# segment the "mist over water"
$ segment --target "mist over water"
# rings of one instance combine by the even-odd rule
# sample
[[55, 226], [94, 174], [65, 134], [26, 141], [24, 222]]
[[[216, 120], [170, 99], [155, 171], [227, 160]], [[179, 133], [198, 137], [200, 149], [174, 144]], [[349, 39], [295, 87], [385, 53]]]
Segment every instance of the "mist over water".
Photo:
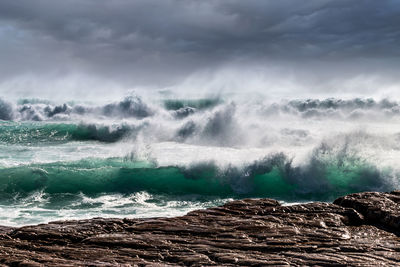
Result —
[[183, 214], [190, 210], [220, 204], [231, 199], [250, 197], [272, 197], [287, 203], [316, 200], [329, 201], [347, 193], [371, 190], [386, 191], [398, 188], [400, 176], [399, 164], [400, 154], [400, 103], [389, 99], [356, 98], [344, 99], [335, 98], [274, 100], [267, 98], [245, 98], [234, 95], [205, 96], [200, 98], [180, 98], [164, 92], [152, 96], [132, 94], [117, 101], [58, 101], [36, 98], [14, 99], [0, 98], [0, 211], [4, 216], [0, 218], [0, 224], [9, 225], [31, 224], [59, 219], [126, 216], [131, 217], [172, 216]]

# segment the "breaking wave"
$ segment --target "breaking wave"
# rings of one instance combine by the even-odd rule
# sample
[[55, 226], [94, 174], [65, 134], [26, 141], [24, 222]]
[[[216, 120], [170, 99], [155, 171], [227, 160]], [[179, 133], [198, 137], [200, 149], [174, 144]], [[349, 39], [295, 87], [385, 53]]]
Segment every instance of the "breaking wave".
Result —
[[0, 143], [13, 144], [23, 144], [27, 145], [59, 143], [71, 141], [89, 141], [116, 142], [128, 136], [134, 137], [136, 128], [132, 125], [123, 124], [113, 125], [91, 124], [53, 123], [0, 123], [1, 130], [0, 133]]
[[[0, 141], [15, 143], [20, 141], [25, 143], [29, 140], [46, 142], [80, 140], [95, 140], [105, 142], [114, 142], [129, 138], [134, 141], [139, 135], [143, 139], [148, 139], [148, 143], [171, 141], [191, 144], [233, 147], [249, 146], [262, 147], [283, 143], [302, 144], [313, 139], [313, 130], [307, 126], [316, 121], [325, 121], [342, 128], [341, 123], [395, 121], [400, 119], [400, 104], [394, 101], [365, 99], [339, 100], [339, 99], [282, 101], [278, 103], [224, 101], [219, 98], [201, 99], [194, 100], [168, 99], [159, 101], [147, 102], [137, 96], [130, 96], [121, 101], [98, 106], [98, 105], [69, 102], [57, 105], [45, 100], [33, 99], [23, 99], [14, 104], [0, 99], [0, 120], [3, 120]], [[282, 121], [288, 122], [281, 128]]]
[[15, 105], [0, 99], [0, 120], [31, 121], [61, 120], [78, 119], [87, 116], [91, 117], [104, 118], [108, 117], [121, 119], [124, 118], [134, 118], [141, 119], [147, 117], [152, 116], [154, 112], [150, 107], [143, 102], [141, 98], [134, 96], [129, 96], [119, 102], [111, 103], [101, 106], [77, 104], [73, 102], [64, 103], [59, 105], [53, 104], [49, 101], [36, 99], [22, 99]]
[[[91, 104], [77, 103], [72, 101], [59, 104], [55, 104], [48, 100], [34, 99], [20, 99], [16, 104], [0, 99], [0, 120], [28, 121], [61, 120], [83, 118], [86, 116], [100, 118], [115, 118], [119, 119], [128, 118], [132, 118], [141, 119], [167, 113], [177, 119], [185, 118], [198, 112], [205, 112], [225, 104], [228, 105], [232, 102], [224, 101], [220, 98], [184, 99], [168, 99], [147, 103], [141, 98], [137, 96], [129, 96], [119, 102], [115, 102], [99, 106]], [[270, 103], [261, 99], [261, 102], [254, 102], [250, 103], [243, 101], [236, 101], [238, 105], [242, 105], [247, 107], [241, 108], [262, 115], [271, 116], [282, 115], [292, 115], [304, 118], [336, 118], [347, 119], [364, 117], [374, 115], [374, 117], [381, 116], [391, 117], [400, 115], [400, 103], [386, 99], [378, 101], [371, 99], [362, 99], [358, 98], [347, 100], [329, 98], [324, 100], [314, 99], [282, 101], [278, 102]]]
[[282, 153], [272, 154], [254, 162], [240, 166], [230, 165], [222, 167], [213, 162], [200, 162], [186, 166], [158, 166], [154, 163], [117, 158], [103, 159], [91, 158], [73, 162], [59, 162], [43, 164], [34, 164], [0, 169], [0, 196], [5, 197], [17, 194], [21, 196], [35, 192], [42, 192], [50, 194], [65, 193], [75, 194], [82, 193], [91, 196], [106, 193], [119, 193], [128, 194], [145, 191], [151, 194], [169, 195], [171, 198], [186, 195], [197, 195], [212, 196], [220, 198], [237, 197], [272, 197], [286, 201], [301, 200], [331, 200], [341, 195], [356, 192], [370, 190], [392, 190], [397, 184], [393, 178], [399, 175], [391, 169], [381, 169], [365, 160], [358, 157], [331, 153], [327, 156], [326, 147], [322, 146], [315, 150], [311, 158], [304, 164], [295, 166], [290, 158]]
[[66, 102], [58, 103], [40, 99], [22, 99], [16, 102], [0, 98], [0, 214], [0, 222], [14, 225], [44, 222], [51, 219], [92, 216], [154, 216], [177, 215], [189, 210], [222, 203], [229, 199], [249, 197], [270, 197], [289, 202], [317, 200], [330, 201], [341, 195], [367, 190], [388, 191], [399, 188], [400, 177], [400, 103], [391, 100], [353, 99], [348, 100], [332, 99], [285, 100], [271, 103], [266, 99], [251, 100], [227, 98], [177, 99], [148, 99], [130, 95], [120, 101], [105, 103]]

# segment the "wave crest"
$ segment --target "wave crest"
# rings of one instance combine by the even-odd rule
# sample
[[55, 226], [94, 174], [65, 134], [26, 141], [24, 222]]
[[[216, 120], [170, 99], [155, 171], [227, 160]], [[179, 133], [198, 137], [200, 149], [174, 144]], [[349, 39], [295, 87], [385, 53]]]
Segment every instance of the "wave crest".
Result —
[[12, 194], [26, 194], [39, 191], [51, 194], [62, 193], [77, 193], [81, 192], [87, 195], [110, 193], [133, 193], [143, 191], [153, 194], [167, 195], [171, 197], [194, 194], [198, 195], [224, 197], [272, 197], [287, 201], [300, 200], [330, 200], [342, 195], [354, 192], [373, 190], [392, 190], [395, 186], [392, 179], [393, 171], [380, 169], [359, 157], [352, 155], [334, 152], [324, 144], [315, 149], [308, 163], [296, 167], [290, 158], [283, 153], [272, 154], [254, 162], [243, 166], [233, 165], [222, 167], [213, 162], [200, 162], [187, 166], [175, 166], [157, 167], [154, 163], [133, 161], [121, 159], [87, 159], [75, 162], [60, 162], [45, 164], [38, 164], [0, 169], [0, 195], [5, 196]]

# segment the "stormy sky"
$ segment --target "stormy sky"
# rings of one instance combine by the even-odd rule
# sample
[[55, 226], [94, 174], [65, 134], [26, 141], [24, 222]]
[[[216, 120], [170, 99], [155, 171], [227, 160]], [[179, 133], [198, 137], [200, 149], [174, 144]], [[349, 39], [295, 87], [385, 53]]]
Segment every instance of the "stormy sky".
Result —
[[355, 95], [388, 97], [400, 92], [400, 3], [396, 0], [268, 0], [259, 1], [245, 0], [84, 0], [17, 0], [0, 2], [0, 93], [19, 95], [80, 95], [121, 94], [128, 90], [174, 90], [185, 92], [229, 91], [246, 92], [256, 91], [284, 97], [322, 95]]

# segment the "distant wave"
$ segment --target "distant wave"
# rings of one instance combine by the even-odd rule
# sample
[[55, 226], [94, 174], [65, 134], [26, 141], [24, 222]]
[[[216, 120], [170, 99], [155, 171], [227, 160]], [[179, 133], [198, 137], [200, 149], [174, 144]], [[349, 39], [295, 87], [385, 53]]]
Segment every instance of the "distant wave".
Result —
[[205, 98], [201, 99], [167, 99], [163, 101], [163, 106], [168, 110], [179, 110], [183, 108], [187, 108], [188, 107], [198, 109], [206, 109], [214, 107], [219, 104], [222, 103], [222, 100], [218, 98]]
[[64, 120], [82, 118], [85, 116], [107, 117], [120, 118], [135, 118], [139, 119], [154, 115], [152, 114], [155, 112], [138, 97], [130, 96], [119, 102], [112, 103], [101, 106], [96, 106], [76, 104], [71, 102], [58, 105], [53, 104], [49, 101], [34, 99], [25, 99], [21, 100], [15, 105], [0, 99], [0, 120], [36, 121], [55, 120]]
[[113, 142], [118, 141], [128, 136], [134, 137], [136, 129], [133, 125], [122, 124], [114, 125], [88, 124], [56, 123], [40, 123], [32, 122], [30, 123], [4, 123], [0, 124], [0, 142], [11, 144], [47, 144], [72, 141], [90, 141], [90, 140], [106, 142]]
[[1, 99], [0, 100], [0, 120], [12, 120], [13, 118], [13, 109], [11, 104]]
[[[376, 101], [371, 99], [360, 99], [344, 100], [336, 99], [314, 100], [316, 99], [282, 101], [278, 103], [224, 101], [218, 98], [190, 99], [169, 99], [148, 103], [136, 96], [130, 96], [119, 102], [115, 102], [100, 106], [79, 104], [70, 102], [59, 105], [52, 104], [48, 101], [35, 99], [23, 99], [14, 104], [0, 99], [0, 117], [3, 121], [0, 125], [0, 141], [13, 143], [42, 142], [65, 142], [77, 140], [95, 140], [103, 142], [115, 142], [129, 138], [132, 142], [139, 136], [151, 143], [169, 141], [200, 145], [232, 147], [248, 146], [261, 147], [270, 146], [276, 144], [295, 144], [299, 145], [309, 142], [313, 137], [314, 129], [310, 127], [313, 121], [331, 120], [330, 126], [343, 127], [335, 122], [381, 122], [400, 119], [400, 103], [387, 100]], [[303, 120], [305, 123], [295, 123]], [[284, 126], [278, 126], [285, 122]]]
[[[85, 119], [85, 117], [108, 118], [115, 118], [119, 119], [128, 118], [141, 119], [157, 115], [168, 114], [176, 119], [180, 119], [185, 118], [198, 112], [205, 112], [223, 105], [230, 105], [233, 101], [225, 101], [219, 98], [187, 99], [167, 99], [157, 102], [147, 103], [137, 96], [129, 96], [119, 102], [115, 102], [100, 106], [70, 102], [61, 104], [53, 104], [49, 101], [37, 99], [21, 99], [15, 104], [0, 98], [0, 120], [12, 121], [33, 121]], [[363, 99], [357, 98], [349, 100], [345, 100], [329, 98], [322, 100], [317, 99], [295, 100], [291, 100], [272, 103], [257, 102], [235, 101], [235, 105], [244, 110], [266, 116], [289, 115], [304, 118], [319, 118], [354, 119], [366, 117], [368, 118], [381, 116], [391, 117], [400, 115], [400, 103], [398, 102], [385, 99], [378, 101], [371, 99]]]
[[316, 99], [298, 100], [282, 101], [281, 103], [277, 103], [261, 108], [264, 114], [288, 114], [298, 116], [304, 118], [323, 118], [346, 119], [371, 118], [391, 117], [400, 115], [400, 105], [398, 102], [385, 99], [378, 101], [371, 99], [364, 99], [356, 98], [349, 100], [345, 100], [330, 98], [322, 100]]

